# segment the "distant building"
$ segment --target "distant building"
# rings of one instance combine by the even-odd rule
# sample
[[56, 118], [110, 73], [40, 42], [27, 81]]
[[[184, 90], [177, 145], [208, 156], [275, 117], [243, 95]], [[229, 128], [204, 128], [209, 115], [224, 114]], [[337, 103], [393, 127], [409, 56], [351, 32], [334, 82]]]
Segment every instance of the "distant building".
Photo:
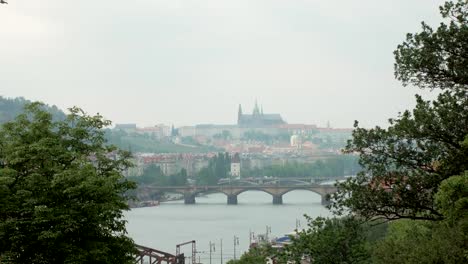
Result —
[[128, 123], [130, 124], [117, 124], [115, 125], [115, 129], [120, 130], [122, 130], [126, 132], [132, 132], [136, 131], [137, 127], [137, 125], [133, 123]]
[[231, 176], [236, 178], [240, 178], [240, 167], [241, 169], [240, 158], [239, 153], [237, 153], [232, 157], [231, 162]]
[[256, 101], [252, 114], [243, 114], [241, 105], [239, 105], [238, 114], [238, 121], [237, 123], [239, 127], [271, 127], [283, 124], [287, 124], [282, 118], [280, 114], [263, 114], [263, 106], [261, 111]]
[[310, 135], [318, 133], [318, 129], [319, 129], [316, 125], [300, 124], [283, 124], [278, 126], [278, 128], [285, 132], [289, 134], [304, 135]]
[[292, 135], [290, 139], [290, 146], [292, 147], [301, 148], [302, 146], [302, 140], [301, 136], [297, 135]]
[[166, 137], [169, 137], [171, 134], [171, 128], [168, 126], [162, 124], [158, 124], [153, 127], [149, 127], [139, 128], [136, 129], [136, 132], [140, 134], [143, 134], [155, 137], [159, 139]]
[[[302, 148], [307, 144], [307, 140], [314, 139], [319, 140], [346, 141], [351, 135], [352, 129], [320, 128], [313, 124], [289, 124], [282, 118], [280, 114], [264, 114], [262, 106], [260, 108], [256, 100], [252, 114], [244, 114], [241, 104], [239, 105], [237, 119], [237, 124], [226, 124], [222, 125], [212, 124], [198, 124], [194, 126], [185, 126], [177, 128], [179, 137], [192, 137], [198, 142], [202, 144], [210, 144], [212, 138], [216, 137], [219, 139], [221, 135], [228, 134], [230, 140], [240, 140], [248, 138], [248, 140], [255, 141], [255, 137], [249, 137], [245, 135], [265, 135], [280, 141], [290, 140], [292, 135], [298, 135], [288, 147], [295, 146], [293, 147]], [[247, 148], [236, 146], [234, 152], [241, 152], [245, 151], [251, 153], [264, 151], [263, 147], [251, 146]], [[296, 138], [302, 139], [299, 142]]]

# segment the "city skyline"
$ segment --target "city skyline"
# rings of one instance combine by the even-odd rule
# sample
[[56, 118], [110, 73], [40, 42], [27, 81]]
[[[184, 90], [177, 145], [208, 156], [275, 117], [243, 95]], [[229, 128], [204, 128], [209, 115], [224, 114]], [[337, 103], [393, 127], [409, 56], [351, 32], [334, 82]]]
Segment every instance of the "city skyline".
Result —
[[104, 0], [90, 4], [80, 1], [47, 0], [36, 3], [11, 1], [7, 8], [0, 8], [0, 22], [7, 27], [0, 27], [0, 95], [11, 97], [22, 96], [31, 100], [38, 100], [65, 109], [76, 105], [91, 113], [99, 113], [116, 123], [136, 123], [141, 126], [150, 126], [156, 123], [173, 124], [179, 126], [201, 123], [228, 124], [236, 120], [238, 103], [251, 110], [255, 98], [262, 102], [265, 112], [279, 112], [288, 123], [304, 123], [325, 126], [328, 120], [333, 127], [352, 127], [354, 120], [359, 120], [364, 127], [385, 126], [388, 118], [414, 106], [414, 93], [427, 93], [411, 87], [403, 87], [393, 76], [393, 52], [404, 39], [407, 32], [419, 31], [422, 20], [435, 27], [441, 21], [435, 7], [443, 1], [396, 1], [381, 3], [368, 0], [359, 2], [321, 1], [246, 1], [145, 1], [133, 2]]

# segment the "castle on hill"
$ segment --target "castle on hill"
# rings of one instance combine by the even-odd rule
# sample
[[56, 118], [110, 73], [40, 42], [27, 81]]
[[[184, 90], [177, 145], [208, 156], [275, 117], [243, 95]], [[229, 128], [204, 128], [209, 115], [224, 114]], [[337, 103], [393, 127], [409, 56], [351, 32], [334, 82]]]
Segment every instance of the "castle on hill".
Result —
[[280, 114], [263, 114], [263, 107], [259, 108], [257, 101], [256, 100], [252, 114], [243, 114], [241, 105], [239, 104], [237, 125], [240, 127], [251, 127], [249, 128], [257, 127], [255, 128], [264, 127], [271, 127], [286, 124], [286, 123], [282, 118]]
[[239, 105], [237, 116], [237, 124], [220, 125], [214, 124], [200, 124], [193, 126], [182, 126], [177, 129], [180, 137], [194, 137], [199, 139], [217, 136], [224, 134], [229, 134], [232, 139], [241, 139], [245, 134], [253, 131], [272, 136], [285, 135], [309, 135], [316, 134], [320, 132], [331, 133], [341, 137], [341, 133], [347, 135], [351, 133], [352, 129], [347, 129], [319, 128], [313, 124], [288, 124], [278, 113], [266, 114], [263, 111], [263, 107], [259, 106], [256, 101], [252, 113], [253, 114], [244, 114], [241, 105]]

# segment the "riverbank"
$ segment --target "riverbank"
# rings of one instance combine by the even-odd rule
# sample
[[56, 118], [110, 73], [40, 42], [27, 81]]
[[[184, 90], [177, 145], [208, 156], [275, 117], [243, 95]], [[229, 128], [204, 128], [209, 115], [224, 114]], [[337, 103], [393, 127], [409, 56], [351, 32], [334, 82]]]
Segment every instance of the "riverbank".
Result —
[[129, 202], [129, 206], [130, 208], [134, 208], [151, 207], [158, 206], [163, 202], [165, 202], [183, 200], [183, 196], [182, 195], [172, 194], [166, 194], [168, 195], [164, 195], [158, 199], [157, 200], [147, 199], [135, 201], [131, 201]]
[[[185, 205], [183, 200], [164, 203], [156, 207], [136, 208], [125, 212], [125, 217], [128, 222], [127, 230], [136, 243], [159, 249], [166, 252], [175, 252], [176, 245], [187, 241], [196, 240], [197, 258], [200, 257], [202, 263], [209, 263], [209, 243], [216, 243], [216, 251], [212, 253], [213, 263], [220, 263], [221, 253], [221, 239], [223, 251], [222, 257], [224, 263], [233, 258], [234, 253], [233, 236], [239, 237], [239, 245], [236, 244], [236, 256], [240, 256], [245, 251], [249, 249], [250, 243], [250, 231], [256, 235], [265, 233], [267, 228], [271, 236], [275, 235], [280, 236], [290, 232], [296, 228], [297, 222], [305, 224], [307, 220], [302, 216], [306, 214], [312, 217], [322, 216], [326, 217], [331, 213], [321, 205], [321, 196], [309, 191], [296, 190], [285, 194], [283, 198], [284, 205], [273, 205], [271, 201], [271, 195], [263, 192], [257, 191], [244, 192], [238, 196], [238, 205], [227, 205], [225, 194], [219, 193], [197, 196], [195, 205]], [[191, 256], [191, 247], [182, 247], [181, 252]]]

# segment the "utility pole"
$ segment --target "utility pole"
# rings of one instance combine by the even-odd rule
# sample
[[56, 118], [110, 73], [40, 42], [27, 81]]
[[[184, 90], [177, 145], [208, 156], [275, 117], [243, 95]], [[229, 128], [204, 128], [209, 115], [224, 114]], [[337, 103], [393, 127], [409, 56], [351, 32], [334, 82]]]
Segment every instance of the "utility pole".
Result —
[[252, 244], [252, 240], [254, 239], [254, 231], [253, 233], [250, 229], [249, 231], [249, 248]]
[[268, 234], [271, 233], [271, 226], [266, 226], [266, 237], [267, 243], [269, 239], [268, 238]]
[[238, 238], [235, 234], [234, 236], [233, 242], [234, 246], [234, 260], [236, 260], [236, 245], [239, 245], [239, 236]]
[[209, 244], [210, 260], [210, 264], [212, 264], [212, 251], [215, 252], [215, 243], [212, 243], [210, 240]]
[[196, 242], [197, 241], [193, 240], [191, 241], [190, 241], [176, 245], [176, 256], [179, 256], [180, 254], [180, 247], [184, 245], [191, 244], [192, 246], [192, 255], [191, 259], [190, 257], [192, 264], [196, 264]]
[[221, 246], [220, 251], [221, 264], [223, 264], [223, 255], [222, 251], [223, 247], [222, 242], [222, 238], [220, 241], [220, 248]]

